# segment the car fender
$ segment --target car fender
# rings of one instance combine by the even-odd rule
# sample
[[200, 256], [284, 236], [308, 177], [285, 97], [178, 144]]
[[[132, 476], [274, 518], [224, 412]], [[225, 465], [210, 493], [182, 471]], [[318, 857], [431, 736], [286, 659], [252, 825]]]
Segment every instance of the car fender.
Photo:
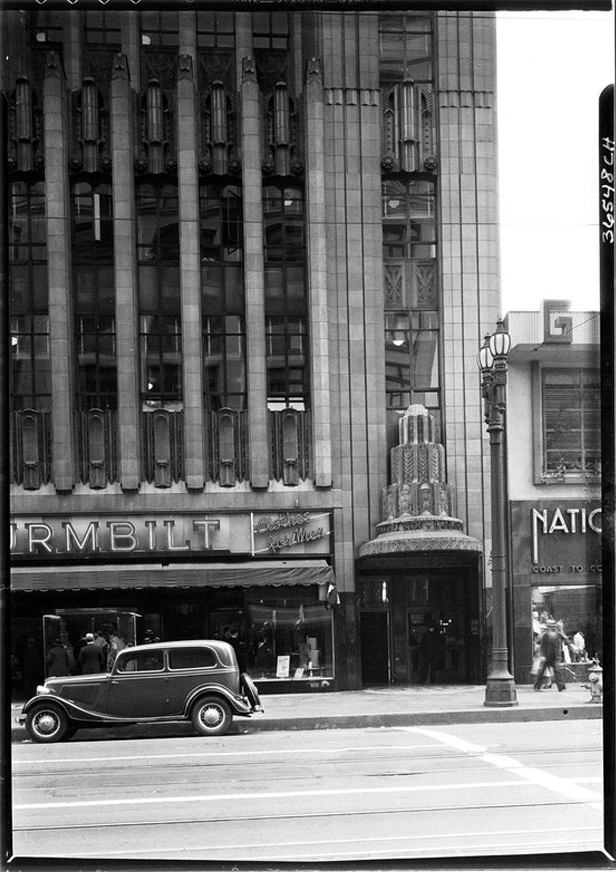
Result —
[[135, 719], [127, 719], [111, 716], [82, 707], [71, 701], [52, 694], [40, 694], [28, 700], [24, 705], [21, 712], [22, 718], [39, 705], [54, 704], [63, 709], [69, 719], [74, 722], [78, 722], [84, 724], [100, 724], [119, 723], [126, 724], [135, 723]]
[[234, 714], [245, 716], [250, 716], [252, 709], [246, 700], [242, 697], [234, 693], [223, 685], [212, 683], [202, 685], [192, 690], [186, 699], [184, 711], [186, 717], [190, 717], [190, 711], [194, 702], [200, 697], [206, 695], [212, 695], [224, 698], [230, 705]]

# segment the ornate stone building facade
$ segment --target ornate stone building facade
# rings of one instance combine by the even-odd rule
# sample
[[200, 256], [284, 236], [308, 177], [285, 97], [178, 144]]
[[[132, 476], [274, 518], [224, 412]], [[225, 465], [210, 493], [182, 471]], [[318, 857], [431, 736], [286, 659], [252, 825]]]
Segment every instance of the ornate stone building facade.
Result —
[[[57, 634], [76, 647], [86, 629], [121, 630], [128, 641], [141, 641], [146, 630], [167, 638], [229, 636], [262, 688], [354, 688], [373, 681], [419, 681], [416, 653], [429, 614], [445, 649], [431, 676], [434, 681], [473, 681], [481, 674], [485, 587], [481, 554], [489, 544], [487, 475], [476, 350], [499, 313], [497, 226], [494, 14], [467, 12], [273, 12], [145, 11], [113, 12], [91, 7], [52, 11], [33, 5], [1, 14], [6, 60], [1, 83], [8, 120], [9, 281], [11, 292], [10, 457], [13, 644], [17, 653], [29, 636], [43, 649]], [[451, 516], [450, 537], [471, 548], [412, 548], [403, 567], [365, 553], [391, 512], [382, 513], [382, 491], [389, 485], [388, 506], [400, 481], [412, 438], [396, 449], [400, 422], [425, 421], [437, 477], [428, 475], [430, 514]], [[392, 514], [406, 515], [404, 484]], [[381, 665], [370, 662], [370, 648], [381, 650]]]

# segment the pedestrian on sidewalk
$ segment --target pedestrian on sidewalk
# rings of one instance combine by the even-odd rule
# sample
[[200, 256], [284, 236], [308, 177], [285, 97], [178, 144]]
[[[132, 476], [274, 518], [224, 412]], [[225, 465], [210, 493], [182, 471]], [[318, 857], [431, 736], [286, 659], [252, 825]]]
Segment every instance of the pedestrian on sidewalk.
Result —
[[70, 665], [68, 652], [62, 643], [60, 638], [57, 638], [47, 654], [46, 660], [47, 672], [48, 677], [56, 676], [57, 677], [69, 675], [70, 669]]
[[540, 691], [545, 673], [548, 668], [552, 669], [559, 691], [565, 690], [566, 686], [563, 675], [562, 664], [562, 636], [558, 629], [556, 621], [549, 618], [546, 622], [546, 629], [541, 639], [539, 652], [541, 660], [534, 685], [535, 691]]
[[102, 648], [95, 644], [95, 636], [91, 633], [87, 633], [85, 637], [86, 643], [79, 652], [78, 661], [79, 672], [82, 674], [94, 674], [104, 672], [105, 663], [103, 656]]

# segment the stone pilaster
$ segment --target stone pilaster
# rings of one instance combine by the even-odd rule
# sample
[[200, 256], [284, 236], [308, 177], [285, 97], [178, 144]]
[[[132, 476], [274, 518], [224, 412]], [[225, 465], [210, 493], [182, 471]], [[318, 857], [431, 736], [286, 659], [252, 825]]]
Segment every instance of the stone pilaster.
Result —
[[498, 252], [498, 213], [497, 196], [494, 34], [495, 26], [494, 13], [464, 12], [438, 12], [436, 32], [436, 56], [442, 59], [437, 70], [439, 165], [441, 224], [442, 339], [444, 364], [442, 406], [446, 411], [446, 449], [449, 479], [457, 494], [458, 512], [469, 534], [481, 539], [490, 527], [489, 472], [476, 356], [485, 332], [493, 330], [500, 311]]
[[121, 44], [122, 53], [126, 59], [129, 80], [134, 91], [141, 92], [140, 47], [140, 31], [138, 14], [127, 12], [122, 15]]
[[197, 145], [196, 98], [191, 55], [180, 55], [177, 82], [177, 157], [179, 190], [180, 270], [182, 336], [185, 475], [187, 488], [202, 489], [204, 485], [204, 450], [203, 383], [201, 348], [202, 326], [201, 303], [199, 206], [199, 184], [197, 164], [198, 149]]
[[267, 488], [269, 481], [269, 445], [267, 423], [267, 378], [265, 332], [264, 269], [263, 242], [262, 179], [262, 132], [261, 101], [253, 58], [244, 58], [241, 90], [241, 148], [243, 191], [243, 217], [244, 239], [247, 357], [250, 362], [248, 370], [248, 401], [250, 477], [253, 488]]
[[305, 145], [308, 246], [308, 279], [310, 324], [311, 397], [313, 434], [314, 480], [317, 487], [330, 487], [332, 483], [332, 471], [330, 391], [329, 317], [327, 287], [327, 259], [325, 207], [325, 163], [323, 91], [320, 66], [315, 58], [308, 63], [308, 73], [305, 91], [305, 119], [306, 141]]
[[71, 10], [64, 13], [63, 24], [65, 50], [63, 54], [63, 63], [67, 84], [70, 91], [79, 90], [82, 84], [82, 53], [83, 13], [78, 10]]
[[140, 479], [139, 349], [138, 344], [138, 285], [136, 255], [136, 228], [134, 172], [133, 127], [132, 123], [133, 105], [126, 55], [116, 55], [111, 86], [111, 136], [115, 266], [116, 302], [116, 342], [118, 393], [119, 473], [120, 485], [127, 490], [138, 489]]
[[75, 481], [74, 471], [76, 459], [74, 436], [74, 358], [72, 288], [72, 276], [70, 256], [70, 191], [68, 175], [68, 145], [69, 141], [67, 92], [59, 58], [54, 51], [47, 56], [47, 68], [43, 86], [44, 120], [44, 142], [48, 246], [49, 327], [50, 343], [52, 407], [52, 479], [57, 491], [71, 491]]

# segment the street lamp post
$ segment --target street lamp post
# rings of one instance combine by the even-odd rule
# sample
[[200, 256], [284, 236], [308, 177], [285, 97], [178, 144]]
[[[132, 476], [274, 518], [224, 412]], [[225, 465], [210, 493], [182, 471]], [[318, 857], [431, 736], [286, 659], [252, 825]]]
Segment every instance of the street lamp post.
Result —
[[504, 327], [503, 322], [499, 319], [495, 333], [486, 336], [479, 353], [479, 360], [485, 420], [490, 439], [491, 461], [492, 566], [492, 648], [484, 705], [494, 707], [514, 706], [518, 704], [514, 680], [508, 668], [508, 655], [505, 593], [508, 567], [506, 557], [506, 520], [504, 442], [507, 371], [507, 357], [512, 340]]

